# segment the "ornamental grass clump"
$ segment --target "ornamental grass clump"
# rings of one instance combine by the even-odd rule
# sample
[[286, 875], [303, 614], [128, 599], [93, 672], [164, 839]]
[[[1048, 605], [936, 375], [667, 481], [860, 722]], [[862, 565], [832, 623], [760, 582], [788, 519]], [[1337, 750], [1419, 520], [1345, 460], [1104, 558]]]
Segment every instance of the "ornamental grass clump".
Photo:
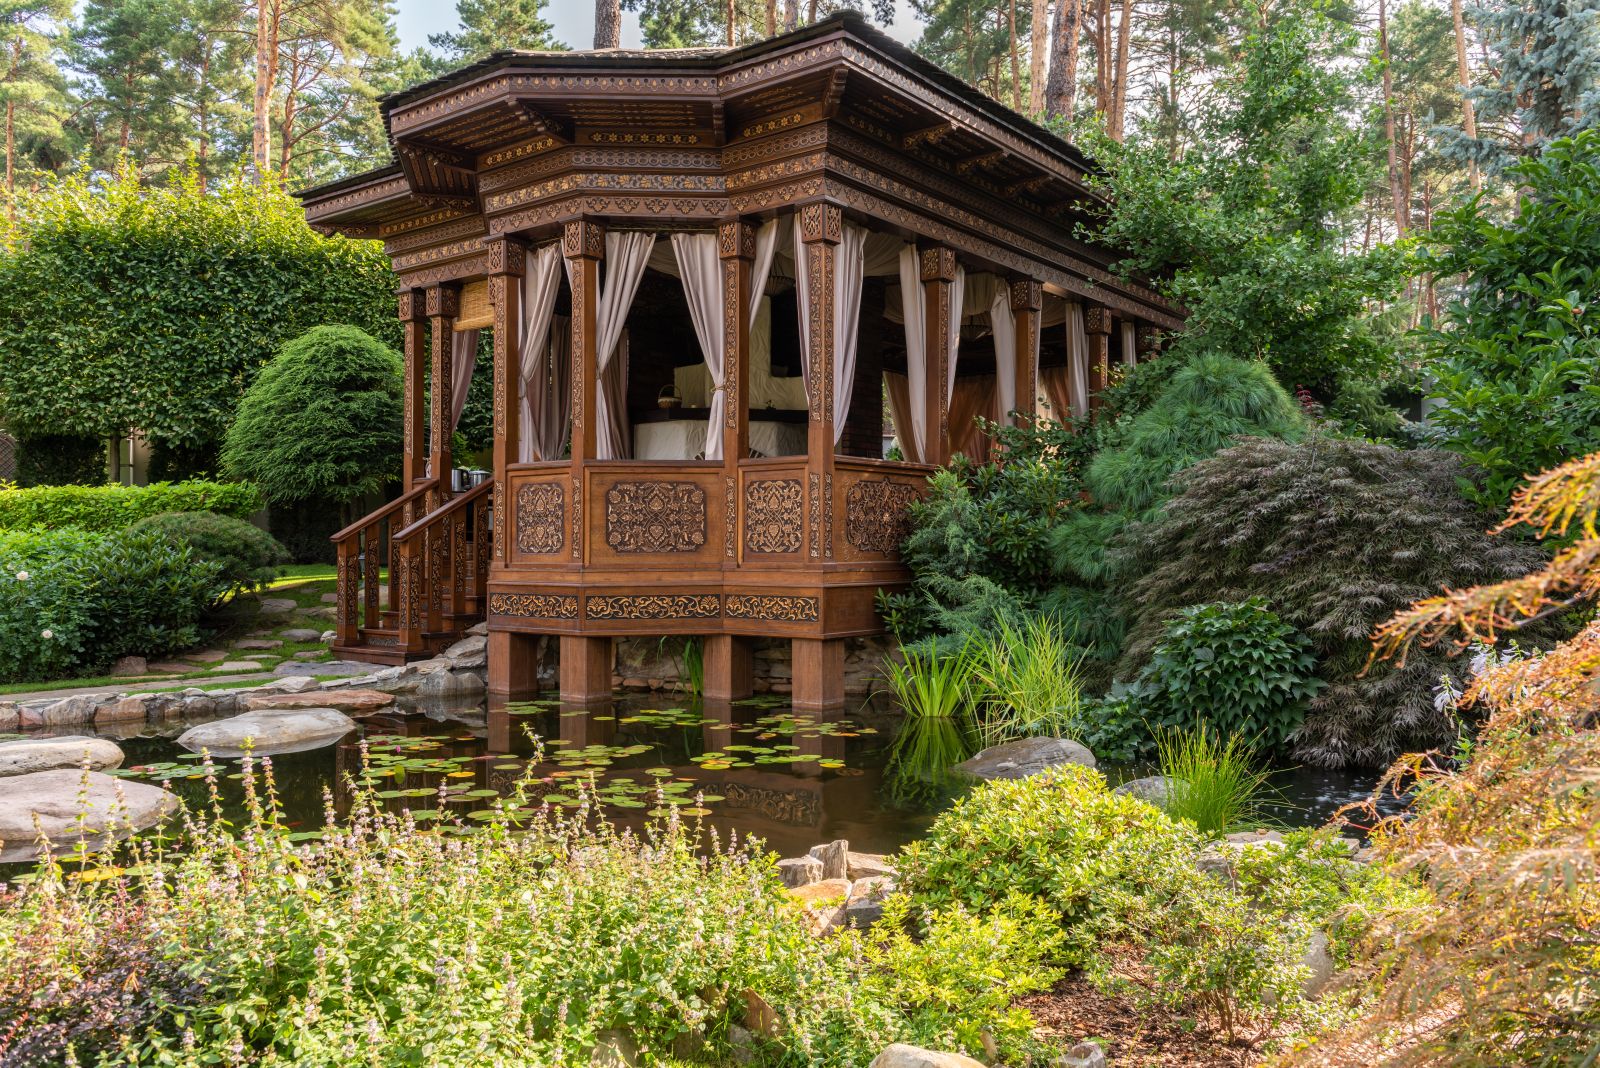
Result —
[[1236, 734], [1225, 739], [1203, 725], [1195, 730], [1162, 732], [1157, 738], [1158, 765], [1165, 784], [1161, 807], [1170, 817], [1191, 823], [1205, 835], [1219, 835], [1263, 823], [1269, 773], [1257, 766], [1251, 744]]
[[1083, 653], [1068, 642], [1063, 624], [1052, 615], [1033, 615], [1021, 626], [1002, 619], [992, 633], [972, 643], [973, 669], [981, 712], [979, 726], [985, 745], [993, 745], [1007, 739], [1043, 736], [1077, 738], [1082, 734], [1083, 697], [1077, 665]]

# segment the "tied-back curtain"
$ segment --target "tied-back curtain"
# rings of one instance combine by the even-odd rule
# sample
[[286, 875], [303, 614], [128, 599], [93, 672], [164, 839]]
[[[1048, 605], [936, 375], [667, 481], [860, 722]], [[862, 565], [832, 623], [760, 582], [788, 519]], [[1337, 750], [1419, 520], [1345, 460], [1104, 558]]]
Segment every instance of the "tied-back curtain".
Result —
[[[628, 439], [625, 360], [618, 364], [615, 359], [622, 338], [627, 315], [648, 264], [657, 235], [643, 232], [606, 233], [604, 276], [596, 302], [596, 367], [590, 372], [597, 374], [599, 387], [596, 392], [596, 459], [625, 458]], [[572, 261], [568, 260], [566, 266], [570, 285], [572, 281]]]
[[[852, 396], [860, 307], [864, 276], [866, 230], [846, 222], [842, 228], [841, 239], [835, 251], [833, 301], [834, 445], [842, 438]], [[811, 391], [809, 360], [809, 283], [805, 245], [802, 240], [800, 216], [794, 216], [794, 241], [796, 252], [796, 290], [802, 371], [809, 397]]]
[[1083, 307], [1078, 303], [1070, 303], [1067, 308], [1066, 329], [1066, 344], [1068, 360], [1070, 408], [1073, 415], [1079, 417], [1087, 415], [1089, 407], [1088, 400], [1088, 344]]
[[903, 459], [917, 463], [914, 444], [911, 439], [911, 419], [908, 376], [886, 370], [883, 375], [885, 393], [895, 437]]
[[963, 265], [957, 264], [953, 283], [950, 288], [950, 309], [949, 326], [946, 341], [947, 375], [946, 392], [947, 404], [953, 397], [959, 354], [960, 330], [964, 311], [966, 284], [966, 273]]
[[995, 376], [984, 375], [965, 377], [957, 381], [952, 397], [949, 411], [950, 445], [952, 455], [958, 452], [977, 462], [987, 462], [990, 456], [990, 438], [976, 427], [976, 417], [996, 418], [997, 381]]
[[453, 332], [451, 342], [451, 414], [450, 427], [452, 434], [459, 424], [466, 402], [476, 364], [480, 332], [477, 328]]
[[1022, 407], [1017, 398], [1017, 335], [1015, 318], [1011, 307], [1010, 287], [1002, 282], [997, 285], [989, 305], [989, 313], [996, 363], [996, 374], [995, 378], [997, 422], [1010, 423], [1010, 412]]
[[565, 442], [570, 411], [570, 391], [565, 388], [570, 374], [570, 351], [554, 343], [551, 330], [559, 284], [561, 255], [557, 242], [525, 252], [525, 268], [522, 282], [523, 328], [518, 363], [522, 389], [518, 461], [524, 462], [559, 459]]
[[1121, 356], [1123, 365], [1128, 368], [1135, 366], [1137, 359], [1137, 354], [1135, 328], [1132, 323], [1124, 322], [1121, 326], [1120, 332], [1121, 346]]
[[921, 282], [919, 258], [915, 246], [907, 244], [899, 252], [899, 274], [907, 357], [906, 402], [910, 417], [903, 420], [901, 414], [894, 410], [894, 386], [891, 379], [890, 392], [891, 410], [903, 454], [909, 462], [924, 462], [924, 457], [930, 455], [927, 418], [928, 377], [924, 289]]
[[532, 377], [524, 377], [520, 411], [519, 460], [523, 462], [560, 460], [563, 456], [570, 427], [570, 321], [567, 316], [552, 315], [548, 324], [545, 350], [540, 357], [538, 368]]

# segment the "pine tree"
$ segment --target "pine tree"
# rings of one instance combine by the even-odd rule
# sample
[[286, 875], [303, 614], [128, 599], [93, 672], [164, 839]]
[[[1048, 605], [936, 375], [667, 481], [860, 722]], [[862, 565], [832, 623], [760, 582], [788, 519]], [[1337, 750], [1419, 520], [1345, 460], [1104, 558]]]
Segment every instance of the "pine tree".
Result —
[[0, 29], [4, 34], [0, 64], [0, 105], [4, 108], [5, 186], [8, 219], [13, 217], [14, 195], [19, 178], [38, 168], [38, 161], [65, 144], [62, 119], [65, 112], [64, 81], [55, 61], [55, 37], [72, 10], [71, 0], [0, 0]]
[[1451, 128], [1445, 134], [1454, 157], [1479, 166], [1488, 174], [1497, 174], [1521, 157], [1537, 154], [1549, 140], [1600, 125], [1600, 0], [1497, 0], [1467, 9], [1479, 32], [1496, 80], [1491, 85], [1470, 87], [1466, 94], [1476, 111], [1477, 138]]
[[536, 50], [560, 49], [566, 47], [553, 37], [553, 25], [544, 18], [546, 0], [458, 0], [456, 9], [460, 25], [459, 32], [430, 35], [429, 43], [455, 62], [466, 62], [500, 50], [513, 49]]
[[74, 121], [81, 126], [89, 148], [89, 162], [100, 170], [113, 170], [119, 157], [128, 156], [146, 173], [162, 171], [182, 161], [186, 148], [180, 115], [173, 103], [176, 69], [169, 59], [179, 37], [180, 13], [173, 0], [88, 0], [66, 50], [70, 66], [81, 76], [74, 87], [80, 103]]
[[249, 38], [240, 32], [240, 11], [237, 0], [176, 0], [177, 32], [172, 43], [172, 106], [179, 114], [202, 187], [235, 166], [249, 144], [250, 84], [248, 65], [250, 46]]

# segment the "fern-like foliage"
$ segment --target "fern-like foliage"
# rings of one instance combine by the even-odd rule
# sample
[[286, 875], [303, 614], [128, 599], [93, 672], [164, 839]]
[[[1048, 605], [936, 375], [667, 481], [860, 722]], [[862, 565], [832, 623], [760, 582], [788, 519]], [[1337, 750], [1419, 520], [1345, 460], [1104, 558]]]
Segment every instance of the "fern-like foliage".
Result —
[[1402, 752], [1449, 743], [1458, 729], [1451, 713], [1434, 705], [1434, 687], [1446, 676], [1460, 683], [1466, 672], [1461, 656], [1450, 650], [1418, 650], [1405, 664], [1367, 664], [1373, 629], [1399, 609], [1448, 587], [1493, 582], [1528, 572], [1542, 557], [1532, 544], [1485, 534], [1493, 519], [1462, 499], [1457, 483], [1472, 472], [1451, 454], [1315, 436], [1297, 444], [1268, 438], [1247, 439], [1188, 469], [1179, 480], [1181, 490], [1153, 520], [1131, 525], [1118, 540], [1117, 560], [1131, 579], [1127, 593], [1134, 622], [1117, 674], [1131, 679], [1148, 660], [1168, 618], [1180, 608], [1213, 601], [1265, 597], [1280, 618], [1311, 638], [1325, 686], [1309, 703], [1305, 722], [1292, 740], [1297, 759], [1324, 766], [1383, 763]]

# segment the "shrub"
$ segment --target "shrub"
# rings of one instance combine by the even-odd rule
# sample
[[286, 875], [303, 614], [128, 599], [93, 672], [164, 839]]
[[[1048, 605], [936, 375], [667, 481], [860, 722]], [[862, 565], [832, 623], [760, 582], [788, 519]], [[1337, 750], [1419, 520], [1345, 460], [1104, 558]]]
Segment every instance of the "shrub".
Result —
[[1161, 641], [1166, 621], [1183, 607], [1264, 595], [1284, 622], [1311, 640], [1323, 686], [1308, 702], [1306, 719], [1290, 741], [1298, 759], [1324, 766], [1382, 763], [1407, 750], [1451, 743], [1458, 729], [1450, 710], [1435, 708], [1434, 689], [1442, 678], [1462, 679], [1463, 659], [1447, 650], [1425, 650], [1401, 665], [1385, 664], [1366, 672], [1369, 633], [1394, 610], [1441, 589], [1523, 573], [1540, 557], [1537, 548], [1484, 533], [1491, 519], [1461, 499], [1456, 483], [1471, 472], [1448, 453], [1317, 437], [1298, 444], [1262, 438], [1242, 442], [1189, 469], [1159, 518], [1129, 529], [1119, 551], [1131, 579], [1126, 594], [1135, 620], [1118, 673], [1125, 680], [1137, 675]]
[[66, 485], [100, 485], [108, 481], [107, 442], [103, 439], [73, 435], [49, 434], [18, 436], [15, 443], [17, 484], [24, 487]]
[[273, 506], [327, 501], [342, 506], [385, 489], [397, 478], [401, 446], [402, 360], [393, 350], [355, 327], [322, 326], [310, 330], [284, 345], [278, 355], [265, 367], [240, 402], [237, 417], [228, 430], [222, 454], [223, 469], [229, 476], [256, 482]]
[[1274, 749], [1285, 743], [1301, 724], [1305, 702], [1322, 687], [1310, 641], [1270, 611], [1264, 598], [1254, 597], [1235, 603], [1217, 602], [1181, 608], [1165, 625], [1150, 660], [1132, 686], [1117, 695], [1144, 721], [1136, 736], [1118, 744], [1119, 749], [1147, 750], [1153, 734], [1167, 729], [1188, 732], [1207, 727], [1217, 737], [1235, 737]]
[[212, 512], [244, 520], [262, 509], [263, 501], [259, 490], [250, 484], [191, 481], [178, 483], [153, 483], [147, 486], [100, 485], [92, 486], [39, 486], [25, 489], [0, 488], [0, 530], [33, 528], [60, 529], [70, 527], [92, 531], [111, 531], [126, 528], [145, 518], [167, 512]]
[[12, 532], [0, 535], [0, 681], [43, 679], [103, 670], [123, 654], [158, 655], [197, 644], [201, 637], [199, 622], [218, 586], [218, 566], [196, 558], [192, 551], [155, 534], [94, 534], [69, 529], [49, 532]]
[[154, 534], [175, 545], [187, 547], [195, 558], [217, 564], [219, 585], [214, 601], [219, 602], [237, 593], [255, 591], [271, 580], [274, 566], [288, 562], [288, 556], [283, 547], [265, 531], [241, 519], [209, 512], [175, 512], [149, 517], [130, 527], [130, 534]]
[[1464, 486], [1481, 505], [1498, 512], [1522, 477], [1600, 448], [1600, 394], [1592, 387], [1600, 377], [1600, 318], [1591, 309], [1600, 280], [1600, 131], [1587, 131], [1574, 138], [1553, 141], [1539, 154], [1512, 167], [1507, 176], [1518, 191], [1510, 218], [1481, 197], [1437, 218], [1430, 233], [1429, 269], [1438, 277], [1465, 276], [1466, 282], [1444, 310], [1442, 321], [1422, 332], [1436, 396], [1445, 401], [1430, 417], [1443, 433], [1443, 443], [1486, 472], [1483, 482]]
[[133, 167], [113, 175], [62, 179], [18, 200], [18, 240], [0, 253], [0, 291], [12, 296], [0, 310], [0, 389], [9, 425], [16, 433], [70, 433], [100, 440], [138, 428], [155, 447], [195, 448], [219, 441], [242, 393], [281, 343], [319, 323], [352, 323], [399, 343], [399, 326], [393, 315], [395, 279], [379, 243], [317, 234], [307, 225], [300, 204], [274, 183], [254, 183], [243, 175], [202, 188], [192, 172], [161, 186], [143, 185]]

